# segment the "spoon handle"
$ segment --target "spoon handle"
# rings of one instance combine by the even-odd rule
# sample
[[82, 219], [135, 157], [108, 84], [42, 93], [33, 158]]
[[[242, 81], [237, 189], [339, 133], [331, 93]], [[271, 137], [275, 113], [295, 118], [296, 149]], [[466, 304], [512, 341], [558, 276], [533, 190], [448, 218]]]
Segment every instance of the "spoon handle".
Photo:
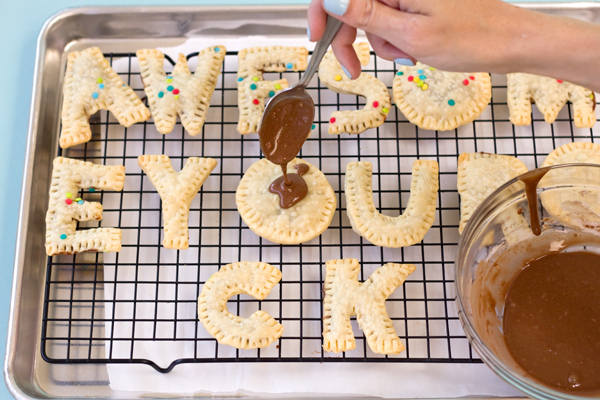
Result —
[[332, 41], [342, 25], [343, 22], [328, 15], [325, 31], [321, 39], [317, 42], [310, 61], [304, 74], [296, 86], [301, 86], [305, 88], [317, 70], [322, 59], [329, 47]]

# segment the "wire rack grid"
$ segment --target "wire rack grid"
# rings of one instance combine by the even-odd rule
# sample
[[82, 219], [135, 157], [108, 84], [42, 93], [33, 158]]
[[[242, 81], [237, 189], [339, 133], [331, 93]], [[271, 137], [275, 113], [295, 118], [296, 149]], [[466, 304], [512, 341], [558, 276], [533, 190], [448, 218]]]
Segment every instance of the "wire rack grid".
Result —
[[[564, 108], [554, 124], [547, 124], [535, 109], [530, 127], [514, 127], [508, 120], [505, 77], [493, 76], [493, 101], [476, 121], [449, 132], [427, 131], [410, 124], [394, 106], [383, 126], [357, 135], [328, 135], [327, 130], [331, 111], [362, 108], [365, 100], [358, 96], [335, 94], [314, 78], [308, 88], [316, 104], [316, 126], [299, 156], [321, 169], [337, 194], [338, 206], [329, 229], [319, 237], [301, 245], [278, 245], [258, 237], [244, 224], [235, 207], [235, 189], [245, 170], [261, 157], [257, 134], [242, 136], [237, 131], [237, 52], [228, 50], [202, 133], [194, 138], [185, 132], [179, 122], [171, 134], [161, 135], [155, 129], [151, 120], [125, 129], [105, 110], [91, 117], [93, 139], [80, 148], [58, 151], [62, 155], [106, 165], [125, 164], [126, 178], [123, 192], [80, 192], [79, 197], [103, 203], [103, 222], [79, 223], [79, 229], [99, 226], [118, 227], [123, 231], [122, 251], [115, 254], [88, 253], [47, 258], [41, 345], [42, 359], [55, 364], [99, 363], [146, 363], [161, 372], [170, 372], [177, 364], [213, 362], [372, 362], [481, 363], [471, 349], [458, 320], [454, 302], [453, 262], [458, 241], [459, 197], [456, 188], [457, 157], [460, 153], [482, 151], [517, 156], [531, 169], [537, 167], [554, 148], [572, 141], [594, 141], [595, 129], [575, 129], [571, 104]], [[385, 303], [396, 330], [407, 350], [397, 357], [373, 354], [353, 317], [352, 324], [357, 343], [355, 350], [339, 354], [322, 351], [322, 290], [325, 262], [331, 259], [356, 257], [361, 265], [360, 281], [386, 262], [415, 263], [417, 270]], [[399, 215], [409, 200], [412, 162], [421, 158], [437, 160], [440, 167], [440, 183], [435, 222], [421, 243], [398, 250], [376, 247], [353, 232], [346, 215], [343, 183], [346, 163], [357, 160], [373, 162], [373, 198], [378, 211], [388, 215]], [[267, 349], [239, 350], [218, 344], [197, 320], [196, 301], [205, 281], [223, 265], [235, 261], [265, 261], [282, 270], [282, 280], [263, 302], [242, 294], [229, 300], [228, 310], [245, 318], [260, 308], [284, 325], [284, 335]], [[182, 251], [161, 248], [162, 221], [160, 197], [136, 163], [138, 154], [168, 154], [176, 170], [183, 167], [188, 156], [213, 157], [219, 163], [191, 204], [189, 225], [190, 249]], [[145, 97], [134, 53], [104, 54], [113, 67], [141, 98]], [[374, 75], [390, 88], [397, 71], [394, 64], [371, 55], [371, 62], [363, 71]], [[265, 79], [287, 78], [291, 84], [299, 79], [300, 72], [265, 73]], [[164, 69], [169, 72], [175, 63], [167, 55]], [[193, 71], [198, 52], [187, 56]]]

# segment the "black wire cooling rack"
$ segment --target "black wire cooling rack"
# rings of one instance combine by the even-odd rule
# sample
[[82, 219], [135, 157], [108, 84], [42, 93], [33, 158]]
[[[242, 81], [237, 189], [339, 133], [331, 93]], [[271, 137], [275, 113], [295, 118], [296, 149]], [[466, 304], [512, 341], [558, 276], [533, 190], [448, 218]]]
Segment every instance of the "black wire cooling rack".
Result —
[[[316, 103], [316, 126], [299, 156], [322, 170], [337, 194], [338, 206], [329, 229], [317, 238], [301, 245], [277, 245], [258, 237], [244, 224], [236, 210], [235, 189], [245, 170], [261, 157], [257, 134], [242, 136], [237, 131], [237, 52], [228, 51], [202, 133], [192, 138], [179, 123], [169, 135], [158, 134], [150, 120], [125, 129], [105, 110], [91, 117], [93, 139], [78, 149], [63, 150], [61, 155], [107, 165], [126, 165], [126, 178], [123, 192], [80, 192], [80, 197], [104, 204], [103, 222], [81, 223], [79, 229], [98, 226], [119, 227], [123, 233], [122, 252], [112, 254], [88, 253], [48, 258], [45, 286], [41, 347], [43, 359], [51, 363], [147, 364], [161, 372], [170, 372], [177, 364], [227, 362], [370, 362], [479, 363], [479, 358], [472, 352], [458, 319], [454, 303], [453, 262], [458, 241], [459, 197], [456, 188], [457, 157], [460, 153], [481, 151], [519, 156], [529, 169], [537, 167], [554, 148], [572, 141], [594, 141], [594, 129], [574, 129], [571, 104], [564, 108], [554, 124], [547, 124], [534, 108], [532, 126], [515, 128], [508, 120], [505, 77], [493, 76], [493, 95], [491, 103], [477, 121], [449, 132], [425, 131], [411, 125], [393, 105], [385, 124], [358, 135], [328, 135], [327, 130], [331, 111], [363, 107], [364, 98], [331, 92], [314, 77], [308, 89]], [[372, 353], [354, 319], [352, 323], [357, 343], [356, 349], [342, 354], [327, 353], [322, 350], [322, 287], [326, 260], [353, 257], [361, 263], [361, 281], [386, 262], [414, 263], [418, 268], [385, 304], [406, 350], [400, 356], [384, 356]], [[397, 250], [376, 247], [353, 232], [346, 214], [343, 187], [345, 164], [357, 160], [372, 161], [374, 202], [381, 213], [397, 216], [408, 202], [412, 162], [419, 158], [434, 159], [440, 164], [440, 183], [435, 222], [421, 243]], [[204, 282], [223, 265], [240, 260], [268, 262], [282, 271], [282, 280], [262, 302], [241, 294], [228, 302], [229, 311], [245, 317], [260, 308], [284, 325], [283, 337], [266, 349], [240, 350], [218, 344], [197, 321], [196, 301]], [[176, 170], [182, 167], [189, 156], [214, 157], [219, 163], [192, 203], [189, 222], [190, 248], [182, 252], [161, 248], [162, 220], [159, 195], [137, 165], [138, 154], [168, 154]], [[135, 53], [104, 54], [113, 67], [141, 98], [145, 98]], [[394, 64], [373, 56], [365, 69], [391, 88], [396, 69]], [[301, 73], [265, 73], [265, 79], [287, 78], [291, 85], [298, 80]], [[171, 346], [170, 359], [164, 360], [164, 345]], [[164, 66], [168, 72], [175, 63], [168, 56]], [[198, 53], [187, 55], [192, 70]]]

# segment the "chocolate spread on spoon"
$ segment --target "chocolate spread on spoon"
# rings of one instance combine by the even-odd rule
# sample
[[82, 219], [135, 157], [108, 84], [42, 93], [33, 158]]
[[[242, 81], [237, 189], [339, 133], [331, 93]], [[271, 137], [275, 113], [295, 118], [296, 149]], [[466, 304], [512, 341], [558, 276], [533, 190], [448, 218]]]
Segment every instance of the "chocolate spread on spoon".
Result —
[[[303, 88], [294, 88], [280, 93], [271, 100], [265, 111], [265, 116], [268, 112], [268, 118], [263, 118], [259, 133], [260, 146], [267, 159], [273, 163], [281, 166], [283, 176], [275, 180], [270, 187], [271, 192], [279, 194], [281, 200], [280, 204], [282, 208], [289, 208], [304, 198], [308, 192], [307, 184], [301, 176], [300, 169], [296, 166], [299, 174], [287, 174], [287, 164], [295, 158], [310, 133], [314, 115], [314, 103], [310, 97], [303, 94]], [[308, 169], [307, 165], [304, 174]]]

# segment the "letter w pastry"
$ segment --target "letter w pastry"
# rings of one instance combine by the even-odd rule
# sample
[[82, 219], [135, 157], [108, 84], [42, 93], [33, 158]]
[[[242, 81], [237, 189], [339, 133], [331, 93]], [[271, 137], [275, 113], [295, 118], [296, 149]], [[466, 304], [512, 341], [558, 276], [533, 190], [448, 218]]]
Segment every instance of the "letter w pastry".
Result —
[[171, 75], [167, 76], [163, 68], [164, 54], [158, 50], [152, 49], [138, 50], [136, 54], [140, 62], [141, 74], [152, 113], [156, 128], [162, 134], [170, 133], [173, 129], [179, 114], [183, 126], [188, 133], [193, 136], [197, 135], [201, 132], [212, 95], [216, 86], [226, 51], [225, 46], [212, 46], [201, 51], [198, 56], [198, 65], [194, 74], [191, 73], [185, 56], [181, 53]]
[[178, 173], [174, 171], [168, 156], [164, 155], [143, 155], [138, 157], [138, 164], [147, 175], [161, 197], [164, 223], [164, 231], [163, 247], [173, 249], [187, 249], [189, 245], [188, 222], [189, 208], [193, 199], [200, 188], [217, 164], [216, 160], [209, 158], [190, 157], [187, 161], [185, 167]]
[[371, 350], [376, 353], [383, 354], [399, 354], [404, 350], [404, 346], [397, 335], [385, 307], [385, 301], [405, 280], [415, 269], [415, 265], [389, 263], [379, 268], [363, 283], [358, 283], [358, 275], [361, 267], [356, 259], [339, 259], [326, 262], [326, 276], [325, 283], [323, 347], [325, 351], [339, 352], [353, 350], [356, 345], [350, 321], [351, 316], [356, 315], [359, 326], [364, 332]]

